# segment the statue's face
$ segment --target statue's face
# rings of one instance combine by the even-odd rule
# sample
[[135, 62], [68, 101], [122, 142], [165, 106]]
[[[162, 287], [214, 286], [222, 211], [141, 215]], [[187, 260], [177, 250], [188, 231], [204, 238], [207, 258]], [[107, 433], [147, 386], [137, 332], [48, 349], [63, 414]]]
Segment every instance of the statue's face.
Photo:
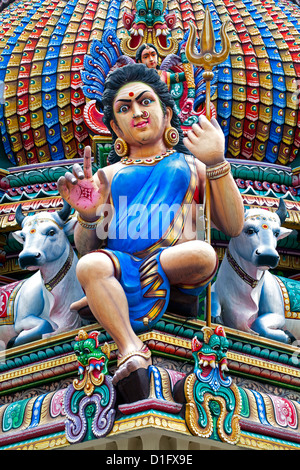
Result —
[[158, 59], [157, 54], [154, 48], [150, 47], [146, 47], [143, 51], [141, 55], [141, 62], [147, 66], [149, 68], [156, 68]]
[[170, 127], [171, 111], [168, 107], [165, 116], [162, 107], [159, 98], [150, 86], [141, 82], [134, 82], [124, 85], [118, 92], [114, 100], [113, 105], [114, 114], [116, 122], [111, 121], [112, 128], [118, 137], [122, 138], [131, 146], [152, 145], [162, 138], [167, 125]]

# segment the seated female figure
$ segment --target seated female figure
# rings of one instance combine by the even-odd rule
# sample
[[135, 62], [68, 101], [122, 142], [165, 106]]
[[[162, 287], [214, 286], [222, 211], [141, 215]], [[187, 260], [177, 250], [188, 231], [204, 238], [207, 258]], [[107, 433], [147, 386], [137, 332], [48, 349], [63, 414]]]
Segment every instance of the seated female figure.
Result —
[[174, 102], [165, 84], [160, 79], [157, 73], [141, 64], [136, 64], [123, 67], [111, 73], [106, 81], [102, 101], [105, 122], [112, 135], [114, 146], [109, 157], [109, 165], [92, 176], [91, 165], [91, 151], [89, 147], [85, 148], [84, 168], [74, 164], [73, 173], [67, 173], [57, 181], [60, 193], [78, 212], [78, 223], [75, 228], [75, 244], [81, 256], [77, 269], [78, 278], [86, 294], [88, 304], [95, 317], [116, 343], [118, 350], [118, 369], [114, 377], [114, 384], [135, 370], [148, 367], [151, 363], [151, 353], [137, 335], [145, 328], [145, 318], [149, 328], [153, 326], [167, 308], [171, 286], [177, 286], [187, 292], [197, 295], [212, 278], [216, 270], [217, 258], [215, 251], [208, 243], [196, 239], [196, 230], [197, 202], [204, 197], [206, 173], [211, 180], [211, 218], [215, 226], [230, 236], [237, 236], [243, 228], [243, 206], [240, 194], [230, 173], [230, 165], [224, 158], [224, 136], [216, 121], [210, 122], [202, 117], [200, 125], [195, 124], [184, 140], [177, 115], [173, 112]]

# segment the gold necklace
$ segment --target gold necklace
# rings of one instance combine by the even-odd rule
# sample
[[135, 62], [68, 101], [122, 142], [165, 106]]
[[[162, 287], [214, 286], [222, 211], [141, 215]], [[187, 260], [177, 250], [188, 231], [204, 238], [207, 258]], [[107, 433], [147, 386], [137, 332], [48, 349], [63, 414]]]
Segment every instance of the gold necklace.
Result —
[[132, 159], [128, 157], [124, 157], [119, 161], [123, 164], [128, 165], [137, 165], [141, 164], [148, 165], [153, 165], [175, 152], [175, 151], [176, 150], [172, 149], [167, 151], [161, 155], [156, 156], [145, 159]]

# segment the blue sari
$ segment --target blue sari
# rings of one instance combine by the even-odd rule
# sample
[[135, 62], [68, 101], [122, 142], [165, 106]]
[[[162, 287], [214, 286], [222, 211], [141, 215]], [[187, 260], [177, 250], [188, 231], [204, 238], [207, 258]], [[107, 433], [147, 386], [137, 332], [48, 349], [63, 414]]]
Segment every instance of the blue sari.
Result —
[[111, 199], [115, 212], [108, 231], [107, 248], [99, 250], [110, 257], [114, 265], [116, 277], [122, 285], [128, 300], [130, 320], [135, 332], [140, 332], [154, 325], [161, 317], [168, 306], [170, 294], [170, 284], [160, 264], [159, 258], [162, 251], [175, 244], [182, 234], [186, 218], [192, 203], [197, 181], [195, 163], [193, 157], [175, 152], [154, 165], [126, 165], [117, 172], [113, 179], [111, 187]]

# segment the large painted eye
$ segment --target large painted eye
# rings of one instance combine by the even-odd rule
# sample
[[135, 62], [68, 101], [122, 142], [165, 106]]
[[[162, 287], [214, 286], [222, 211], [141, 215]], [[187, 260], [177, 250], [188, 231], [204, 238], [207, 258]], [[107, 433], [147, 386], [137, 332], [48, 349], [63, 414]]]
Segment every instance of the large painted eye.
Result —
[[140, 17], [141, 16], [145, 16], [146, 14], [146, 10], [143, 9], [139, 10]]
[[154, 16], [158, 16], [157, 17], [161, 15], [161, 11], [159, 9], [155, 9], [153, 13], [154, 13]]
[[50, 229], [48, 233], [48, 235], [52, 237], [53, 236], [57, 233], [56, 232], [54, 229]]
[[251, 227], [250, 227], [246, 230], [246, 234], [249, 235], [254, 235], [252, 234], [256, 233], [255, 229]]
[[149, 98], [146, 98], [142, 100], [142, 105], [144, 106], [148, 106], [154, 101]]
[[119, 109], [118, 113], [126, 113], [128, 111], [129, 107], [130, 106], [124, 105], [122, 105]]

